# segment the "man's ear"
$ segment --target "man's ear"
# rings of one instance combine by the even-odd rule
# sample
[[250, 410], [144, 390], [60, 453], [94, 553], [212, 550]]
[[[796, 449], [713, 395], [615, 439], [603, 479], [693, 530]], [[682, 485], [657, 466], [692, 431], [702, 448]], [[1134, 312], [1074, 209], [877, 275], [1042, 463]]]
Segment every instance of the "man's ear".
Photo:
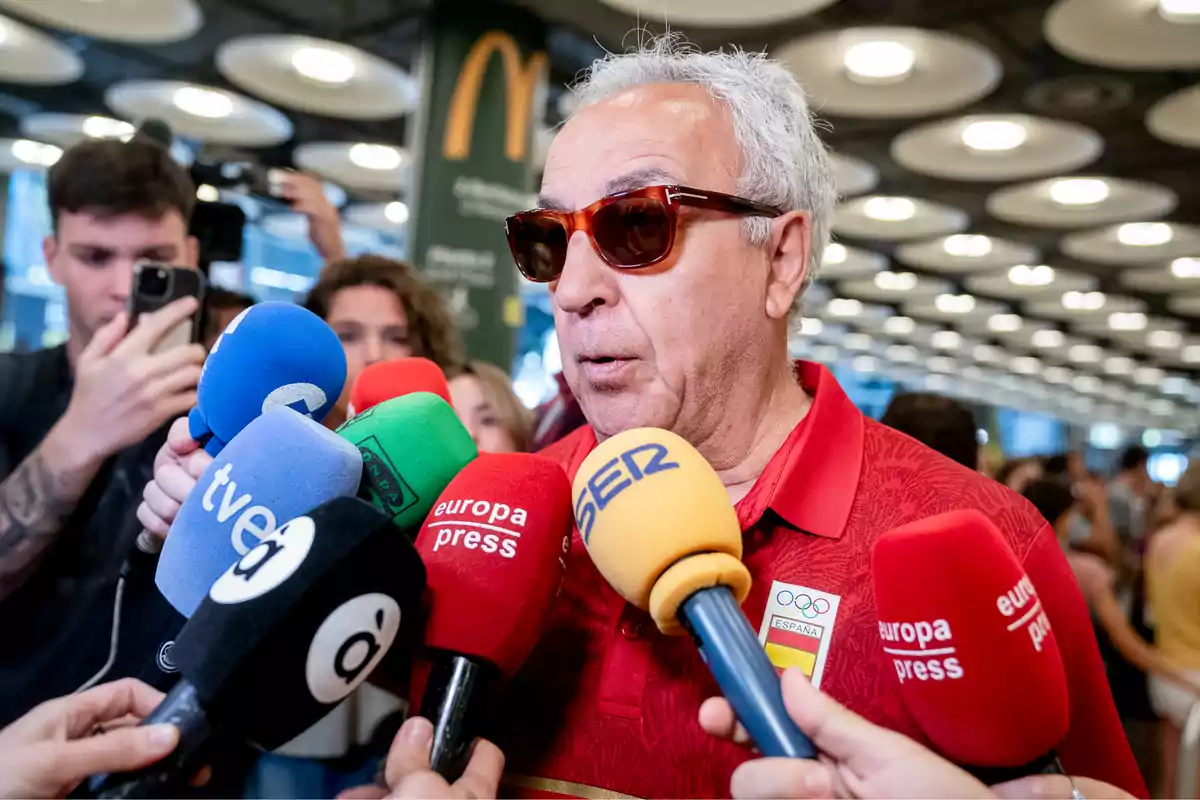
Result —
[[57, 263], [57, 256], [59, 253], [59, 244], [54, 233], [52, 233], [44, 237], [42, 243], [43, 257], [49, 273], [54, 282], [60, 285], [63, 285], [62, 275], [60, 275]]
[[184, 260], [181, 266], [199, 267], [199, 242], [196, 236], [187, 236], [185, 244]]
[[772, 220], [771, 254], [770, 273], [766, 297], [766, 313], [773, 319], [786, 319], [804, 283], [809, 267], [809, 255], [811, 251], [811, 221], [807, 211], [792, 211]]

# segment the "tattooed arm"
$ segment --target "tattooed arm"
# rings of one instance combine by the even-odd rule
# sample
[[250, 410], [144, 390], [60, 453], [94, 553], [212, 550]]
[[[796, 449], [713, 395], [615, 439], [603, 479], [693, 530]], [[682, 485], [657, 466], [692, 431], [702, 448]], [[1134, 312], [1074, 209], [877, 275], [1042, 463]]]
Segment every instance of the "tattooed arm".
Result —
[[104, 461], [83, 453], [78, 441], [61, 421], [47, 435], [43, 442], [0, 483], [0, 602], [20, 587], [33, 571], [39, 559], [58, 536], [64, 523], [84, 494]]

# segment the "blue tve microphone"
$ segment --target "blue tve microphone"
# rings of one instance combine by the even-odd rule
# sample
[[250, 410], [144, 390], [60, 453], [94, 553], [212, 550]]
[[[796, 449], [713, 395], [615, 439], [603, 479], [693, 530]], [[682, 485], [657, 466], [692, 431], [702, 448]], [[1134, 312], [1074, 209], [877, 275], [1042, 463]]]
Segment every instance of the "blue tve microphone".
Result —
[[255, 418], [272, 407], [284, 406], [321, 423], [341, 394], [347, 371], [345, 353], [334, 331], [314, 313], [290, 303], [264, 302], [246, 309], [229, 324], [210, 351], [199, 383], [197, 404], [189, 414], [189, 433], [214, 456]]
[[740, 607], [750, 590], [752, 576], [741, 561], [742, 535], [738, 519], [720, 479], [698, 451], [676, 434], [651, 427], [622, 431], [598, 446], [582, 463], [573, 482], [574, 513], [581, 537], [594, 564], [610, 585], [629, 602], [649, 612], [662, 633], [670, 635], [690, 634], [707, 666], [747, 732], [765, 756], [814, 758], [816, 754], [813, 744], [785, 712], [778, 675]]
[[355, 495], [362, 479], [363, 461], [357, 449], [346, 440], [287, 407], [275, 407], [250, 422], [210, 464], [183, 505], [168, 534], [159, 561], [154, 582], [165, 597], [182, 615], [190, 617], [218, 577], [284, 522], [314, 506], [339, 497]]

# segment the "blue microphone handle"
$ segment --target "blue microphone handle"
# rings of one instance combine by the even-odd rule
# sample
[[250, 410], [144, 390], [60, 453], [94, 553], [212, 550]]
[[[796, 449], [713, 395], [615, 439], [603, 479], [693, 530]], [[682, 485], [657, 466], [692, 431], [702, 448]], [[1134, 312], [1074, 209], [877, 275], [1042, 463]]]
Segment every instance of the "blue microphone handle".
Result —
[[682, 603], [679, 610], [679, 620], [696, 642], [702, 657], [738, 718], [762, 753], [770, 757], [816, 758], [816, 751], [811, 741], [789, 717], [783, 703], [779, 677], [731, 592], [724, 586], [698, 590]]

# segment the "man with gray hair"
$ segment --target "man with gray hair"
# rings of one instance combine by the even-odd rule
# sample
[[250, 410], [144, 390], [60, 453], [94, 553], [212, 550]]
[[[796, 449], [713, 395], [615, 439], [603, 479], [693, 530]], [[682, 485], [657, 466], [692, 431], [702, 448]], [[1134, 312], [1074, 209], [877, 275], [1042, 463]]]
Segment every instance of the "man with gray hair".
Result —
[[[670, 35], [598, 61], [577, 90], [579, 106], [555, 138], [546, 164], [538, 209], [511, 216], [506, 231], [517, 266], [528, 279], [549, 284], [565, 377], [590, 423], [545, 451], [573, 476], [596, 443], [630, 428], [649, 426], [671, 430], [693, 444], [719, 474], [737, 511], [754, 586], [743, 608], [776, 667], [800, 667], [821, 690], [871, 721], [927, 742], [895, 690], [895, 670], [881, 649], [869, 570], [872, 543], [890, 528], [952, 509], [976, 508], [995, 521], [1032, 579], [1059, 642], [1070, 683], [1071, 731], [1058, 751], [1069, 772], [1107, 781], [1141, 796], [1146, 792], [1117, 719], [1085, 606], [1051, 530], [1028, 503], [1003, 487], [859, 413], [823, 366], [789, 360], [788, 317], [817, 270], [828, 237], [835, 192], [831, 166], [802, 89], [786, 68], [756, 53], [699, 53]], [[648, 616], [625, 603], [595, 570], [576, 531], [559, 600], [546, 636], [509, 691], [496, 740], [507, 755], [510, 775], [502, 795], [521, 789], [575, 796], [704, 797], [725, 795], [734, 769], [750, 751], [706, 734], [697, 723], [698, 709], [717, 689], [689, 640], [659, 636]]]

